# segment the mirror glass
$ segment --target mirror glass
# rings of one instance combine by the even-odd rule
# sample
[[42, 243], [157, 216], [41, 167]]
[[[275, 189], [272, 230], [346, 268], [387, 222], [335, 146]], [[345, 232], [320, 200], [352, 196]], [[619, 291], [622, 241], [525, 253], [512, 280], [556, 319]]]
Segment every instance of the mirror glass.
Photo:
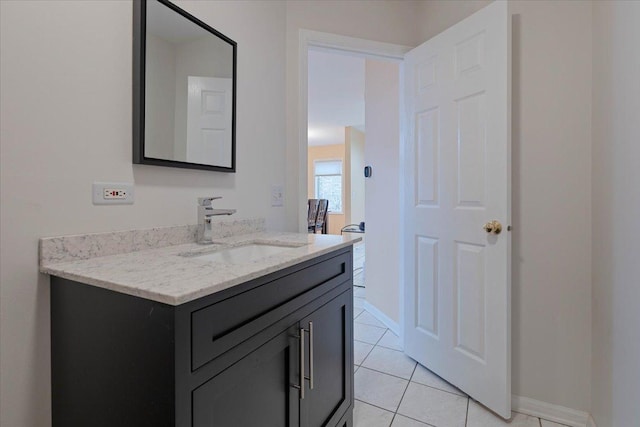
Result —
[[134, 132], [134, 145], [137, 133], [141, 140], [139, 146], [134, 148], [134, 163], [137, 149], [139, 163], [235, 172], [235, 75], [236, 43], [171, 3], [163, 0], [140, 1], [141, 13], [144, 24], [139, 31], [142, 40], [138, 42], [142, 54], [139, 62], [141, 77], [139, 84], [141, 91], [139, 111], [141, 128]]

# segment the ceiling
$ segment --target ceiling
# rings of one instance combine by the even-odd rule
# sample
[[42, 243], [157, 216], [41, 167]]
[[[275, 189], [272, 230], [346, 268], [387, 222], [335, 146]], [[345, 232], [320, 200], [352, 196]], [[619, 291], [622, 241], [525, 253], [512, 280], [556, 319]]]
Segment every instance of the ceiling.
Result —
[[308, 60], [308, 143], [312, 146], [344, 143], [344, 127], [353, 126], [363, 131], [365, 118], [364, 105], [365, 69], [365, 58], [345, 54], [331, 53], [323, 51], [310, 50]]

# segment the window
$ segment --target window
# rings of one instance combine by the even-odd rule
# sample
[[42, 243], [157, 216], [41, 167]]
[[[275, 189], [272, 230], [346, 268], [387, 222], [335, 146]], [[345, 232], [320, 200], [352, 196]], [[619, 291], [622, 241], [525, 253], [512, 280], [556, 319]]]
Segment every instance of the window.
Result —
[[342, 213], [342, 160], [324, 160], [314, 162], [315, 186], [315, 196], [319, 199], [326, 199], [329, 201], [328, 206], [328, 211], [332, 213]]

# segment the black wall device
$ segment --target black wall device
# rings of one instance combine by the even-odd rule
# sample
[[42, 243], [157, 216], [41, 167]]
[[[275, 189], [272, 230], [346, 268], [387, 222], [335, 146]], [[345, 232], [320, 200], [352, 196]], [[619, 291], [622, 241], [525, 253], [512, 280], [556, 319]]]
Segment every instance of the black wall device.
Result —
[[372, 173], [372, 169], [371, 166], [365, 166], [364, 169], [364, 175], [366, 178], [371, 177]]

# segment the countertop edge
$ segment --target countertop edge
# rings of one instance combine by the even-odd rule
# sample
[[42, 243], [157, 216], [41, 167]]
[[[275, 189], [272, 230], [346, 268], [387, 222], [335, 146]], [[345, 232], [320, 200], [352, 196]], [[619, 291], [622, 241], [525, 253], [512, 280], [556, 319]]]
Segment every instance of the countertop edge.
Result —
[[248, 273], [225, 280], [177, 295], [171, 295], [155, 292], [151, 289], [145, 289], [137, 288], [130, 283], [123, 283], [117, 280], [103, 280], [87, 274], [81, 274], [65, 269], [66, 263], [52, 263], [39, 266], [41, 273], [79, 282], [128, 295], [137, 297], [173, 306], [181, 305], [203, 297], [209, 296], [241, 284], [267, 275], [353, 245], [361, 241], [361, 237], [353, 237], [348, 240], [328, 245], [308, 254], [301, 255], [285, 261], [275, 259], [273, 264]]

